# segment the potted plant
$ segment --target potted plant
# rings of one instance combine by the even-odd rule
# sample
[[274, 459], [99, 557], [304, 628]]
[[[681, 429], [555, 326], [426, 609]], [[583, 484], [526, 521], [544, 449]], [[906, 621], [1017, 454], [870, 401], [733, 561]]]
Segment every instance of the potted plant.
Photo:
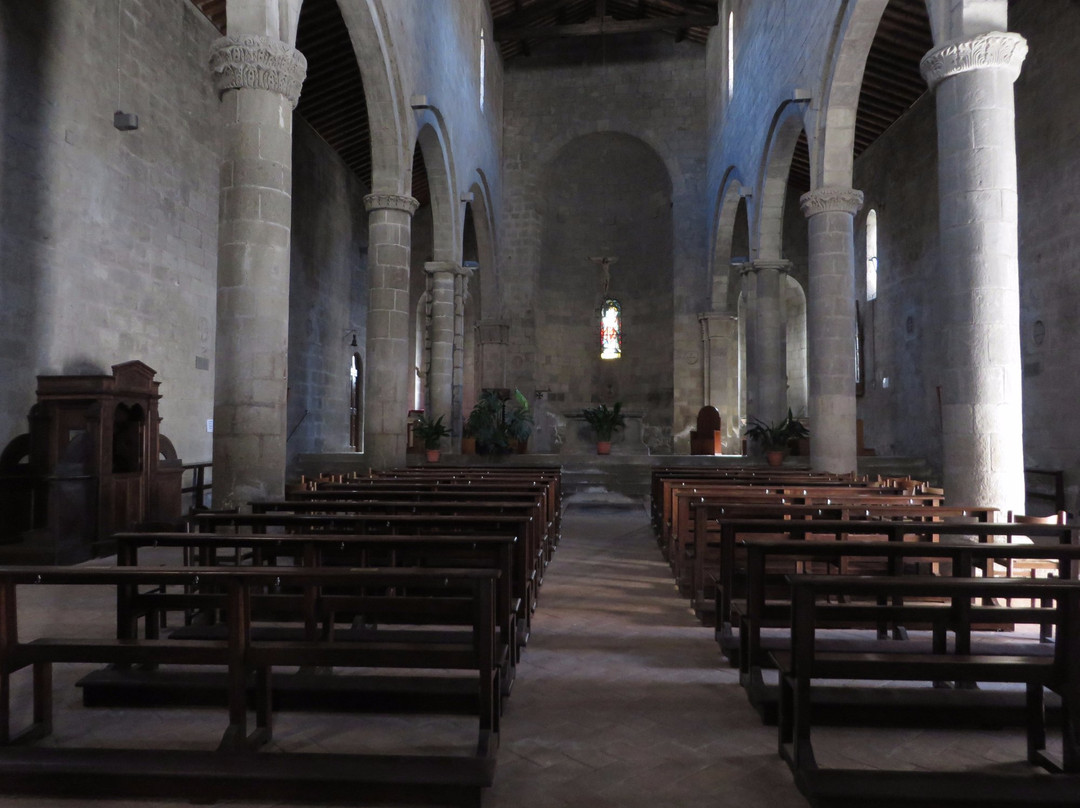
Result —
[[596, 433], [597, 439], [597, 454], [609, 454], [611, 449], [611, 442], [614, 432], [625, 426], [625, 418], [621, 412], [621, 402], [615, 402], [611, 409], [602, 403], [596, 406], [585, 408], [582, 412], [583, 417]]
[[422, 414], [418, 418], [414, 428], [414, 434], [422, 440], [426, 450], [428, 462], [438, 462], [440, 455], [440, 440], [450, 435], [450, 431], [443, 423], [443, 415], [433, 420]]
[[780, 466], [787, 450], [789, 441], [793, 439], [803, 439], [809, 437], [809, 430], [797, 419], [793, 415], [789, 407], [786, 417], [780, 421], [772, 423], [766, 422], [754, 417], [749, 418], [750, 423], [745, 432], [745, 436], [759, 444], [766, 455], [767, 461], [771, 466]]
[[504, 425], [508, 439], [516, 443], [517, 452], [522, 453], [526, 451], [528, 440], [533, 429], [533, 418], [527, 397], [519, 390], [515, 389], [512, 396], [513, 403], [508, 406], [504, 406]]
[[527, 398], [518, 390], [488, 388], [483, 390], [465, 422], [464, 431], [475, 439], [477, 453], [482, 454], [494, 454], [511, 452], [513, 442], [522, 450], [531, 434], [533, 421]]

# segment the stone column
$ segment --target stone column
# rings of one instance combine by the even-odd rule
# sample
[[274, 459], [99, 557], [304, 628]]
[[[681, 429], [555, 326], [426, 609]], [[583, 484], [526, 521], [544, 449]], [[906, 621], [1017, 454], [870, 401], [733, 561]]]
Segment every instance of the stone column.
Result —
[[725, 453], [738, 453], [738, 412], [739, 408], [738, 361], [738, 326], [736, 317], [720, 312], [710, 312], [700, 315], [705, 360], [703, 364], [704, 375], [705, 403], [716, 407], [721, 416], [723, 433], [723, 449]]
[[757, 330], [756, 277], [750, 263], [732, 264], [733, 269], [739, 271], [743, 300], [743, 306], [745, 350], [745, 417], [749, 417], [756, 414], [759, 400], [758, 386], [759, 372], [757, 353]]
[[459, 265], [448, 261], [433, 261], [424, 263], [424, 269], [429, 275], [428, 289], [431, 303], [431, 313], [429, 321], [430, 345], [430, 361], [428, 379], [428, 400], [430, 404], [429, 417], [436, 418], [442, 416], [447, 427], [452, 421], [455, 317], [455, 294], [456, 278], [463, 268]]
[[939, 164], [941, 294], [944, 344], [940, 360], [945, 488], [950, 502], [957, 504], [984, 504], [1023, 511], [1025, 499], [1023, 474], [1022, 391], [1019, 326], [1017, 186], [1013, 86], [1027, 52], [1026, 41], [1016, 33], [991, 32], [936, 48], [923, 58], [921, 68], [928, 85], [936, 94]]
[[847, 188], [825, 187], [805, 194], [800, 199], [802, 211], [809, 221], [809, 284], [807, 304], [808, 402], [811, 436], [811, 468], [819, 471], [843, 473], [856, 471], [857, 465], [856, 415], [856, 330], [853, 219], [863, 202], [862, 192]]
[[409, 282], [412, 216], [419, 204], [413, 197], [393, 194], [370, 194], [363, 199], [369, 215], [368, 226], [369, 304], [367, 326], [367, 396], [365, 418], [365, 453], [369, 466], [380, 469], [402, 466], [406, 461], [407, 419], [411, 404], [408, 391], [413, 371], [413, 360], [408, 354], [410, 313], [409, 308]]
[[770, 422], [778, 421], [785, 416], [787, 408], [787, 386], [783, 307], [781, 284], [784, 275], [790, 268], [790, 262], [760, 260], [752, 263], [756, 279], [756, 354], [758, 365], [758, 394], [756, 411], [749, 413], [760, 419]]
[[284, 495], [285, 465], [291, 206], [292, 116], [306, 72], [306, 59], [286, 42], [259, 36], [219, 39], [211, 48], [210, 66], [221, 103], [223, 127], [219, 221], [218, 276], [213, 456], [214, 471], [213, 506], [222, 509]]
[[468, 292], [468, 283], [474, 272], [474, 267], [464, 266], [454, 275], [454, 325], [453, 348], [452, 398], [450, 424], [454, 448], [459, 450], [464, 416], [463, 412], [464, 408], [463, 400], [465, 377], [465, 309]]

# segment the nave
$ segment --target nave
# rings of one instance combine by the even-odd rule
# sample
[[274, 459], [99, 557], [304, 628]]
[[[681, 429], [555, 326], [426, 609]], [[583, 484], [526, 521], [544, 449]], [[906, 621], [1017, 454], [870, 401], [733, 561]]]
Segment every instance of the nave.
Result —
[[[776, 728], [763, 726], [713, 640], [713, 631], [699, 623], [673, 585], [668, 567], [658, 552], [645, 509], [570, 507], [563, 517], [563, 539], [549, 569], [513, 695], [506, 703], [495, 783], [482, 797], [486, 808], [726, 806], [782, 808], [806, 806], [776, 750]], [[1023, 759], [1023, 731], [955, 732], [899, 729], [888, 732], [829, 728], [820, 734], [819, 755], [846, 766], [872, 765], [874, 758], [894, 768], [901, 759], [913, 766], [998, 769], [998, 762]], [[178, 723], [178, 711], [81, 708], [77, 690], [58, 680], [58, 721], [55, 742], [125, 744], [144, 725], [170, 723], [180, 745], [199, 744], [207, 733], [197, 714]], [[273, 742], [290, 751], [324, 750], [357, 738], [355, 714], [316, 723], [299, 713], [282, 713]], [[469, 735], [457, 717], [427, 719], [418, 730], [401, 716], [363, 716], [364, 726], [382, 746], [398, 732], [403, 748], [416, 740], [405, 733], [424, 732], [432, 749], [447, 752]], [[36, 602], [42, 620], [91, 625], [100, 621], [109, 604], [59, 602]], [[183, 801], [112, 800], [95, 802], [4, 796], [0, 804], [14, 808], [44, 808], [58, 805], [143, 806], [182, 805]], [[220, 720], [218, 712], [207, 711], [207, 722]]]

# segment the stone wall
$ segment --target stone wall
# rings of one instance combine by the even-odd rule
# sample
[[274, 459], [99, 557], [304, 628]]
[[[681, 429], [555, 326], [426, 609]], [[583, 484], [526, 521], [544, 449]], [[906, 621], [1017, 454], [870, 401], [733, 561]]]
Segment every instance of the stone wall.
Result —
[[1023, 372], [1025, 465], [1033, 467], [1066, 470], [1067, 505], [1072, 511], [1080, 506], [1080, 434], [1074, 409], [1080, 394], [1076, 357], [1080, 355], [1080, 236], [1080, 131], [1074, 122], [1080, 105], [1080, 87], [1068, 78], [1075, 70], [1075, 47], [1080, 38], [1080, 4], [1067, 0], [1049, 0], [1039, 3], [1013, 3], [1009, 25], [1028, 39], [1030, 51], [1015, 87], [1020, 239], [1019, 246], [1021, 311], [1020, 319]]
[[[350, 372], [352, 355], [358, 352], [363, 358], [366, 341], [367, 276], [366, 271], [367, 219], [362, 200], [367, 189], [320, 137], [300, 117], [294, 120], [293, 163], [293, 200], [290, 285], [288, 439], [287, 449], [290, 459], [297, 454], [349, 451]], [[350, 345], [355, 334], [357, 347]]]
[[[656, 445], [671, 428], [672, 390], [672, 247], [671, 180], [657, 154], [641, 141], [623, 134], [601, 133], [576, 138], [561, 151], [546, 173], [540, 200], [543, 227], [536, 314], [536, 383], [539, 389], [549, 390], [552, 408], [577, 409], [591, 403], [620, 401], [631, 409], [642, 409]], [[621, 308], [623, 355], [617, 359], [600, 358], [600, 309], [608, 296], [617, 300]], [[615, 259], [607, 267], [589, 259]]]
[[[162, 433], [171, 438], [185, 461], [209, 459], [211, 438], [205, 422], [212, 416], [219, 155], [217, 107], [207, 67], [208, 48], [218, 33], [188, 1], [142, 0], [118, 4], [69, 0], [6, 0], [0, 6], [0, 64], [2, 179], [0, 186], [0, 307], [0, 445], [26, 430], [26, 414], [35, 399], [36, 374], [109, 373], [112, 364], [138, 358], [156, 370], [161, 384]], [[117, 108], [139, 115], [139, 129], [122, 133], [112, 126]]]
[[[1070, 67], [1070, 44], [1080, 36], [1080, 8], [1066, 0], [1052, 0], [1044, 5], [1016, 4], [1009, 25], [1027, 38], [1031, 49], [1015, 86], [1020, 238], [1021, 338], [1024, 367], [1024, 431], [1025, 465], [1068, 471], [1068, 507], [1076, 507], [1079, 464], [1074, 449], [1071, 407], [1080, 393], [1073, 361], [1080, 344], [1075, 312], [1080, 304], [1076, 276], [1080, 245], [1074, 235], [1080, 224], [1080, 211], [1074, 201], [1080, 184], [1080, 138], [1067, 113], [1080, 103], [1080, 91], [1059, 77]], [[880, 453], [924, 456], [938, 469], [941, 463], [941, 426], [937, 396], [937, 359], [943, 350], [936, 288], [942, 274], [951, 271], [940, 264], [938, 242], [937, 138], [933, 97], [925, 95], [856, 162], [854, 187], [864, 190], [866, 202], [855, 223], [857, 289], [864, 320], [866, 393], [859, 401], [859, 417], [864, 420], [866, 444]], [[878, 210], [878, 298], [865, 302], [865, 218], [870, 207]]]
[[[538, 374], [543, 373], [544, 352], [531, 330], [548, 316], [537, 283], [544, 261], [544, 234], [551, 227], [542, 205], [544, 185], [557, 154], [576, 138], [603, 132], [625, 134], [642, 142], [659, 157], [671, 181], [671, 278], [674, 337], [652, 352], [671, 369], [656, 394], [666, 400], [670, 389], [673, 402], [648, 404], [649, 388], [623, 386], [623, 405], [636, 410], [668, 411], [646, 428], [653, 451], [671, 451], [672, 434], [691, 422], [702, 400], [701, 341], [697, 313], [708, 309], [705, 196], [705, 50], [700, 44], [672, 42], [670, 37], [641, 37], [567, 42], [536, 49], [533, 56], [515, 58], [505, 69], [503, 184], [505, 189], [501, 252], [503, 311], [513, 314], [508, 375], [508, 384], [526, 390], [545, 387]], [[573, 406], [592, 397], [593, 389], [567, 389], [565, 403]], [[596, 254], [596, 246], [579, 244], [580, 258]], [[595, 277], [596, 269], [582, 260], [578, 270]], [[577, 375], [582, 380], [591, 374], [579, 365]], [[620, 244], [611, 246], [617, 256], [627, 252]], [[620, 267], [617, 263], [611, 273], [617, 279]], [[561, 402], [548, 400], [554, 410]]]

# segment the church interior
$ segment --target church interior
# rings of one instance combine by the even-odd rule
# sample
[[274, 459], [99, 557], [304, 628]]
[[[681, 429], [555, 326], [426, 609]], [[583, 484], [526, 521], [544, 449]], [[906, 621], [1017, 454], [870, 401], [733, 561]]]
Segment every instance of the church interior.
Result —
[[[1075, 805], [1080, 799], [1080, 643], [1079, 534], [1080, 463], [1065, 406], [1080, 389], [1066, 361], [1078, 346], [1080, 137], [1067, 51], [1080, 39], [1079, 0], [5, 0], [0, 3], [0, 379], [0, 802], [21, 807], [99, 799], [165, 805], [178, 798], [262, 805], [327, 801], [509, 805]], [[851, 704], [819, 689], [819, 679], [872, 681]], [[167, 751], [112, 747], [164, 726]], [[880, 697], [896, 680], [923, 683], [907, 704]], [[804, 551], [779, 546], [812, 536], [838, 539]], [[225, 715], [227, 730], [207, 746], [202, 735]], [[822, 519], [815, 534], [790, 522]]]

